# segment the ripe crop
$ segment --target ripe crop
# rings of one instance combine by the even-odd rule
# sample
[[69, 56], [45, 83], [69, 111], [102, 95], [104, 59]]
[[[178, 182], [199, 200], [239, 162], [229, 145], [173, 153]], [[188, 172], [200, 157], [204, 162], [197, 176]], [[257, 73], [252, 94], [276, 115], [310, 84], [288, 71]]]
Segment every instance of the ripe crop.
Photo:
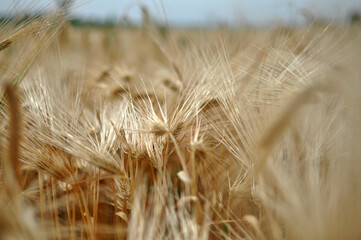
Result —
[[60, 11], [25, 21], [16, 20], [0, 23], [0, 78], [1, 82], [0, 127], [0, 239], [359, 239], [361, 235], [361, 155], [359, 143], [361, 135], [360, 78], [361, 26], [331, 26], [312, 24], [306, 27], [294, 28], [281, 27], [267, 30], [235, 29], [200, 30], [160, 29], [148, 19], [141, 28], [111, 27], [72, 27]]

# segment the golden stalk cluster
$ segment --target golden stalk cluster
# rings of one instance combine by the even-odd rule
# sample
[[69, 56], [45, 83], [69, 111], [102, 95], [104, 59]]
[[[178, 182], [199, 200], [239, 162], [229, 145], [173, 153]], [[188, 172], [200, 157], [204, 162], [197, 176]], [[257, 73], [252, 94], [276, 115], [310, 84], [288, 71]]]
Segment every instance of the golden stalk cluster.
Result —
[[[361, 239], [361, 151], [358, 145], [361, 136], [360, 79], [361, 28], [357, 25], [339, 27], [314, 24], [303, 28], [278, 28], [266, 30], [236, 29], [201, 30], [159, 29], [148, 16], [142, 28], [132, 29], [120, 26], [97, 28], [85, 27], [77, 28], [67, 24], [63, 12], [59, 11], [21, 24], [10, 22], [0, 24], [0, 78], [1, 82], [0, 129], [0, 239]], [[67, 31], [67, 39], [63, 38], [62, 31]]]

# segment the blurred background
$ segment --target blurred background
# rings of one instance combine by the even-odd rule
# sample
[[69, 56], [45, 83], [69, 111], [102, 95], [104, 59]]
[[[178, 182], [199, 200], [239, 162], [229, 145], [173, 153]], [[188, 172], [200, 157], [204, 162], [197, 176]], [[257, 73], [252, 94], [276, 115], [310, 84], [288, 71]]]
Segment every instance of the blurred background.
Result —
[[129, 22], [135, 25], [139, 24], [142, 19], [142, 6], [151, 15], [153, 20], [159, 24], [171, 27], [211, 27], [218, 26], [241, 27], [268, 27], [276, 25], [296, 26], [306, 24], [310, 22], [315, 22], [339, 24], [348, 24], [353, 21], [359, 21], [361, 13], [361, 0], [259, 0], [255, 1], [251, 0], [150, 0], [146, 1], [124, 0], [34, 0], [24, 0], [20, 1], [10, 0], [0, 0], [0, 10], [1, 16], [12, 14], [19, 9], [23, 9], [26, 6], [34, 11], [41, 9], [51, 10], [66, 3], [70, 3], [69, 15], [74, 19], [81, 21], [91, 21], [95, 23], [110, 23]]

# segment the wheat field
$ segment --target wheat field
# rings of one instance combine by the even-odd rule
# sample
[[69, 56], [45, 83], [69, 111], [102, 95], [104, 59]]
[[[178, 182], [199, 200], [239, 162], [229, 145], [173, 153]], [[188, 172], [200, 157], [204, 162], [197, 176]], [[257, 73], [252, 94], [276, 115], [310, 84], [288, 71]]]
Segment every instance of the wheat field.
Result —
[[269, 29], [162, 29], [147, 19], [140, 28], [112, 27], [74, 27], [69, 24], [60, 10], [21, 22], [21, 17], [0, 23], [0, 78], [1, 82], [0, 125], [0, 239], [328, 239], [361, 239], [361, 233], [361, 87], [361, 25], [337, 26], [314, 23], [304, 27], [292, 28], [280, 27]]

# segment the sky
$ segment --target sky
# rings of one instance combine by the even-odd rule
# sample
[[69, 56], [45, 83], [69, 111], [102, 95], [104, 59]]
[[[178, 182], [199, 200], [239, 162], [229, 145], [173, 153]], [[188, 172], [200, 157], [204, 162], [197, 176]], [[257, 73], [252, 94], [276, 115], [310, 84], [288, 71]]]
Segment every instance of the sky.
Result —
[[[306, 16], [312, 16], [318, 20], [331, 20], [335, 22], [343, 23], [352, 12], [361, 12], [361, 0], [75, 0], [71, 13], [74, 16], [102, 20], [109, 19], [118, 20], [125, 16], [134, 22], [139, 22], [141, 18], [140, 6], [146, 6], [153, 18], [160, 22], [171, 25], [182, 26], [209, 26], [223, 24], [227, 25], [246, 26], [270, 26], [276, 24], [303, 24], [307, 22]], [[18, 7], [27, 5], [35, 1], [27, 0], [0, 0], [0, 12], [5, 13], [16, 3], [18, 3]], [[54, 9], [56, 0], [37, 0], [34, 8], [41, 8], [47, 6]]]

